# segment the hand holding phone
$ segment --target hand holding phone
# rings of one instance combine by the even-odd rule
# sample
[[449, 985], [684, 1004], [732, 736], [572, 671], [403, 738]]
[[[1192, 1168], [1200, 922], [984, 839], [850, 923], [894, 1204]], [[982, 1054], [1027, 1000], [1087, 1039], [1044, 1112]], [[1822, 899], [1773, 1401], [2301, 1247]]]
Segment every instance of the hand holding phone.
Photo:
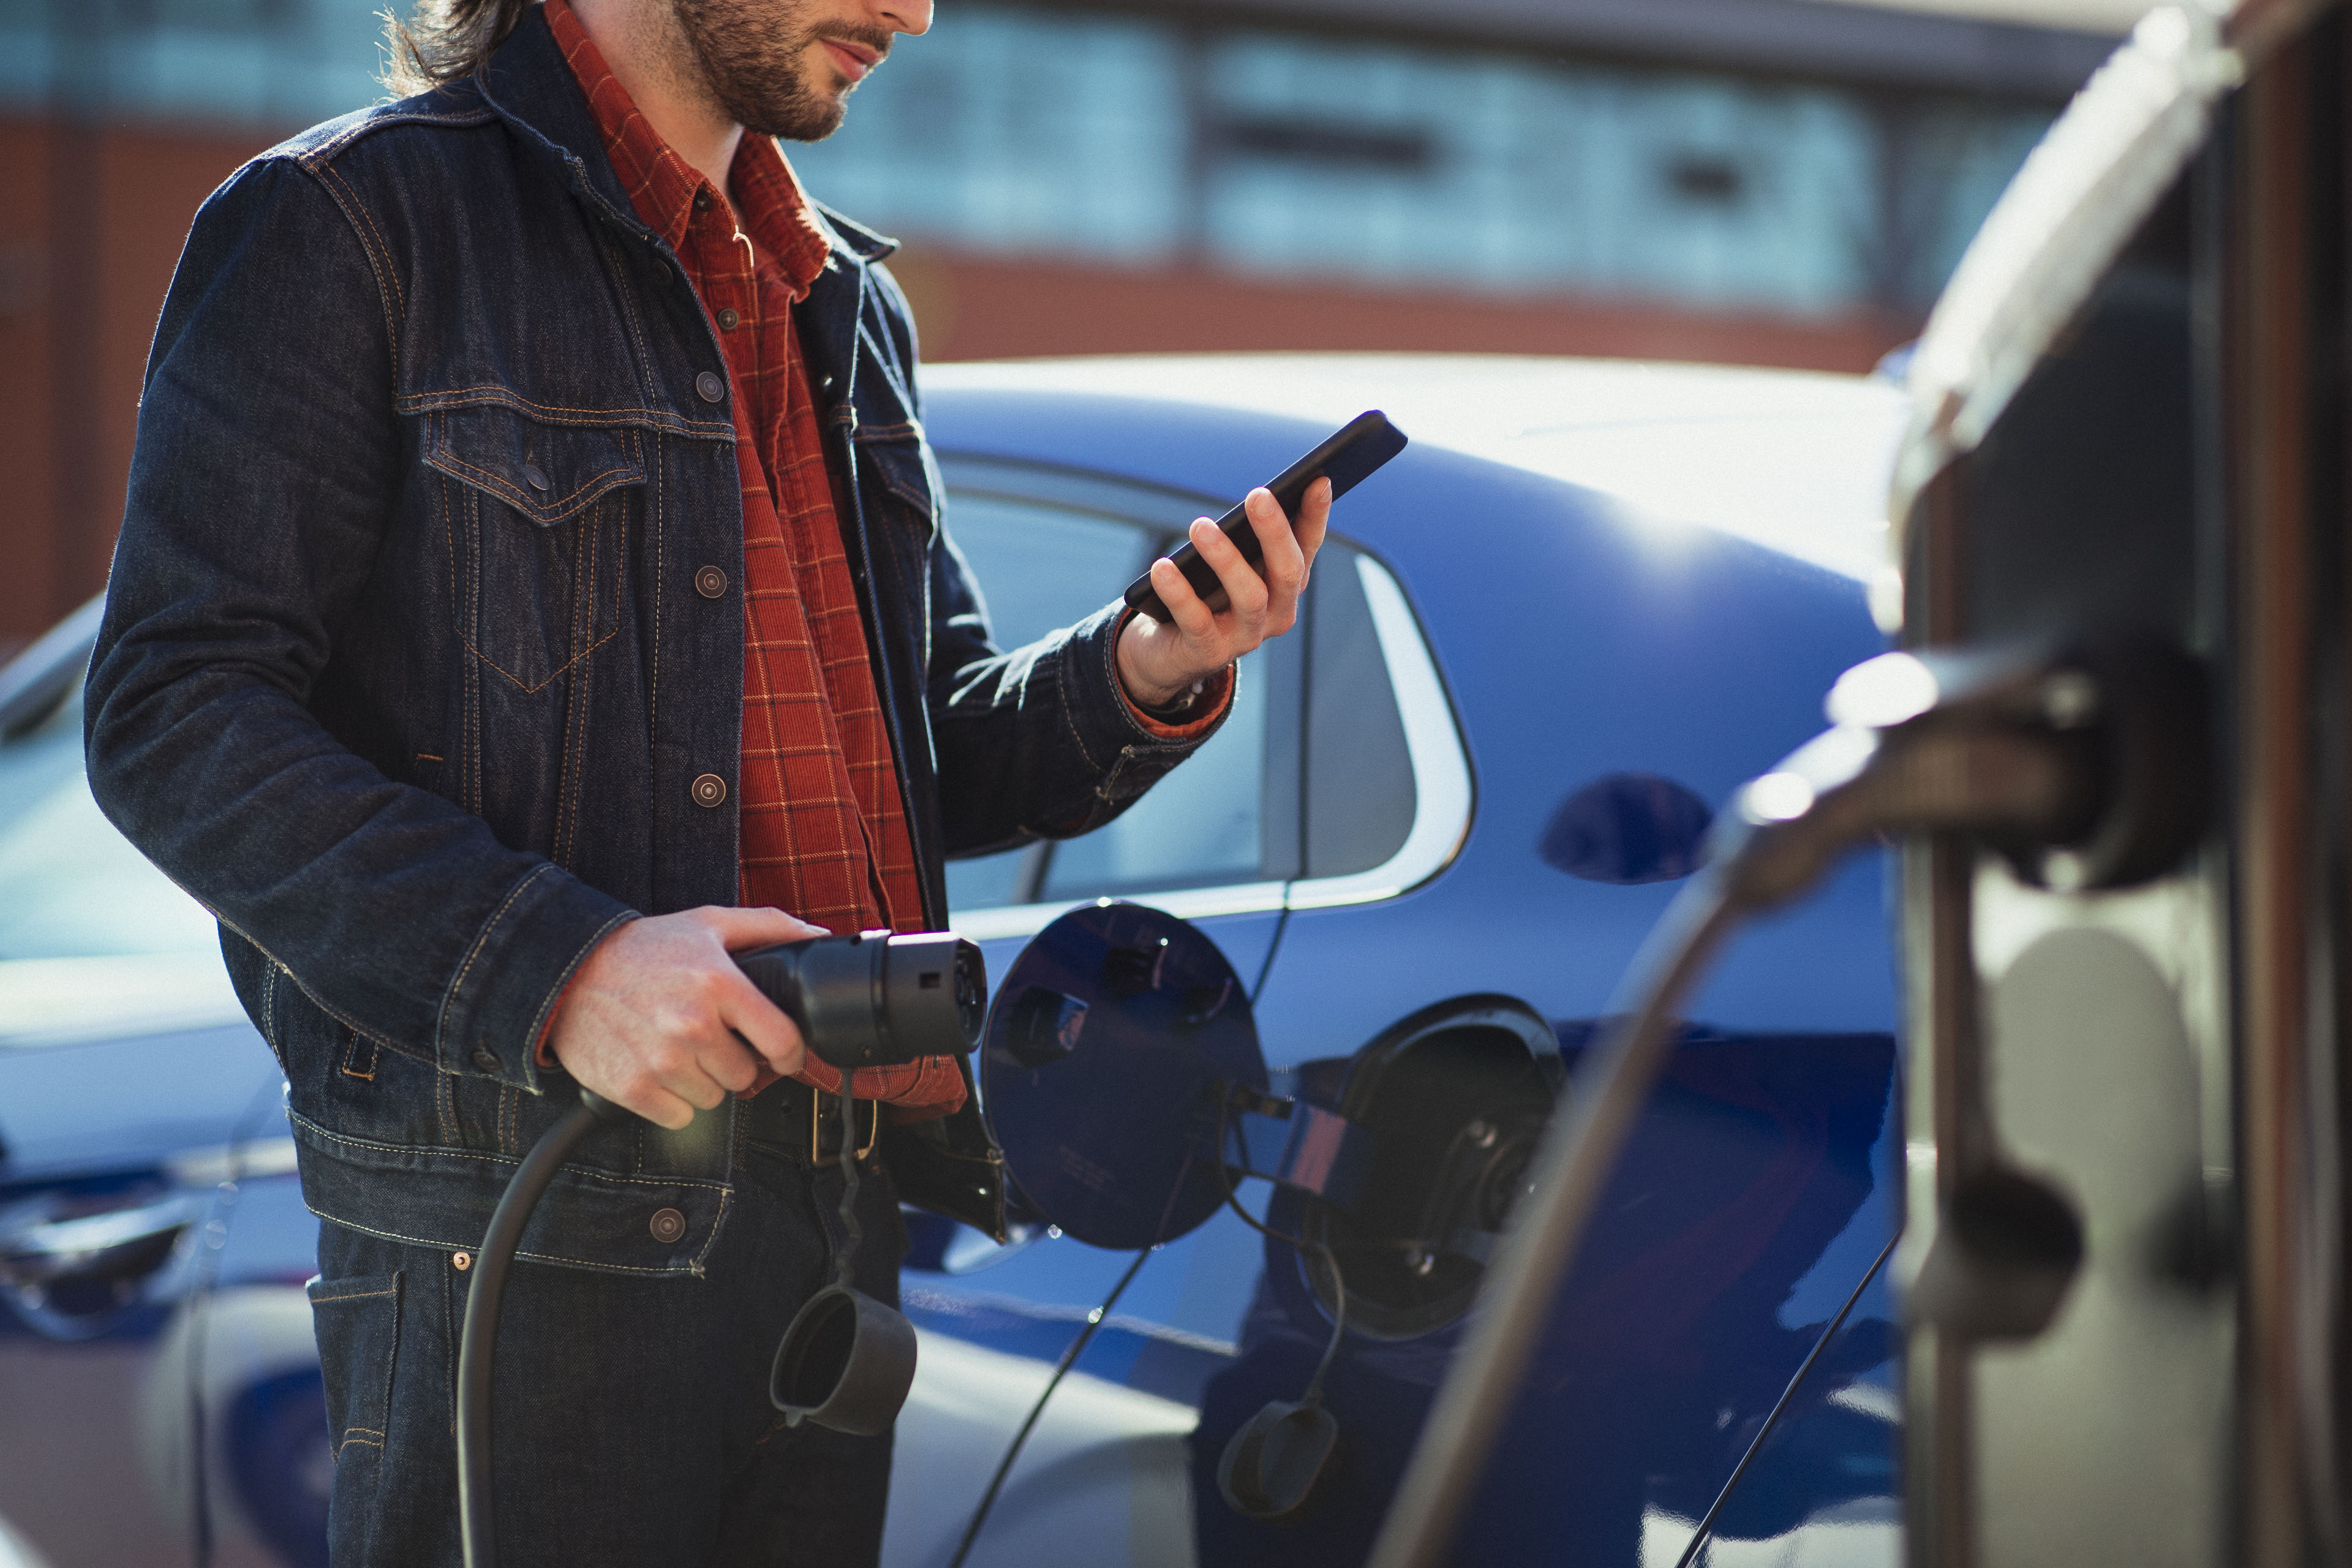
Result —
[[[1307, 486], [1317, 478], [1329, 479], [1334, 500], [1405, 448], [1407, 437], [1377, 409], [1362, 413], [1265, 485], [1294, 525]], [[1215, 571], [1189, 541], [1169, 557], [1212, 611], [1223, 611], [1228, 600]], [[1243, 506], [1235, 505], [1215, 523], [1263, 578], [1263, 548]], [[1129, 585], [1123, 598], [1136, 611], [1165, 624], [1171, 618], [1146, 573]]]

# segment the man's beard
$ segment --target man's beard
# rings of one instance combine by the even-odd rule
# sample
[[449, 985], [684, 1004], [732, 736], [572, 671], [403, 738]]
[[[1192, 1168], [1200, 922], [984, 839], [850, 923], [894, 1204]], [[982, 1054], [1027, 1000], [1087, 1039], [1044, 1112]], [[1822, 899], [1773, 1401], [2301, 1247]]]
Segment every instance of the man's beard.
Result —
[[673, 0], [676, 13], [712, 97], [730, 117], [753, 133], [803, 142], [820, 141], [840, 127], [845, 113], [845, 92], [836, 91], [834, 75], [824, 65], [811, 66], [812, 47], [822, 37], [839, 37], [886, 54], [894, 36], [887, 30], [839, 21], [821, 29], [807, 19], [808, 6], [797, 0]]

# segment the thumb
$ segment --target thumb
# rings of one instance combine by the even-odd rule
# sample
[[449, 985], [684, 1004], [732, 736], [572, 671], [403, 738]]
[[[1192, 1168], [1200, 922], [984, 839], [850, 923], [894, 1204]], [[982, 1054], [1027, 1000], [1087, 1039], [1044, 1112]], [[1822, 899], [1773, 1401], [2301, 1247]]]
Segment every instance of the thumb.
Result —
[[771, 907], [736, 908], [711, 906], [706, 911], [709, 922], [729, 952], [782, 942], [826, 936], [825, 929]]

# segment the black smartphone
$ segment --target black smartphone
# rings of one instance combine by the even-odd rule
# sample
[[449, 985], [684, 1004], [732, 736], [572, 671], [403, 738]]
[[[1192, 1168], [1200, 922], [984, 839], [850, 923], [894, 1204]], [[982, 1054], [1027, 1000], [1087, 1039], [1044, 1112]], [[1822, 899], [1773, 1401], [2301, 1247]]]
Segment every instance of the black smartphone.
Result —
[[[1335, 500], [1405, 448], [1408, 438], [1378, 410], [1370, 410], [1357, 416], [1265, 485], [1294, 524], [1307, 488], [1317, 477], [1329, 478]], [[1188, 540], [1169, 557], [1212, 610], [1224, 609], [1227, 598], [1216, 572]], [[1264, 573], [1260, 542], [1241, 505], [1235, 505], [1216, 522], [1255, 570]], [[1123, 596], [1127, 605], [1162, 623], [1171, 618], [1146, 573], [1128, 586]]]

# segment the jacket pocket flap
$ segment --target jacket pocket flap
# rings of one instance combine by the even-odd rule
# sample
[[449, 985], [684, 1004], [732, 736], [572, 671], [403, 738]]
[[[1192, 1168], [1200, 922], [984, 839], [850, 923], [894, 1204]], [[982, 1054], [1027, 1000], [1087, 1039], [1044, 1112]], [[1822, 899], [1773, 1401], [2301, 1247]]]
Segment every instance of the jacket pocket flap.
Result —
[[536, 524], [553, 525], [572, 519], [612, 489], [646, 483], [641, 432], [629, 428], [571, 426], [543, 424], [501, 405], [478, 405], [435, 412], [429, 416], [425, 460], [432, 466], [499, 500]]
[[856, 437], [861, 459], [874, 466], [888, 489], [928, 518], [936, 515], [935, 499], [944, 488], [919, 427], [908, 424], [873, 433], [860, 428]]

